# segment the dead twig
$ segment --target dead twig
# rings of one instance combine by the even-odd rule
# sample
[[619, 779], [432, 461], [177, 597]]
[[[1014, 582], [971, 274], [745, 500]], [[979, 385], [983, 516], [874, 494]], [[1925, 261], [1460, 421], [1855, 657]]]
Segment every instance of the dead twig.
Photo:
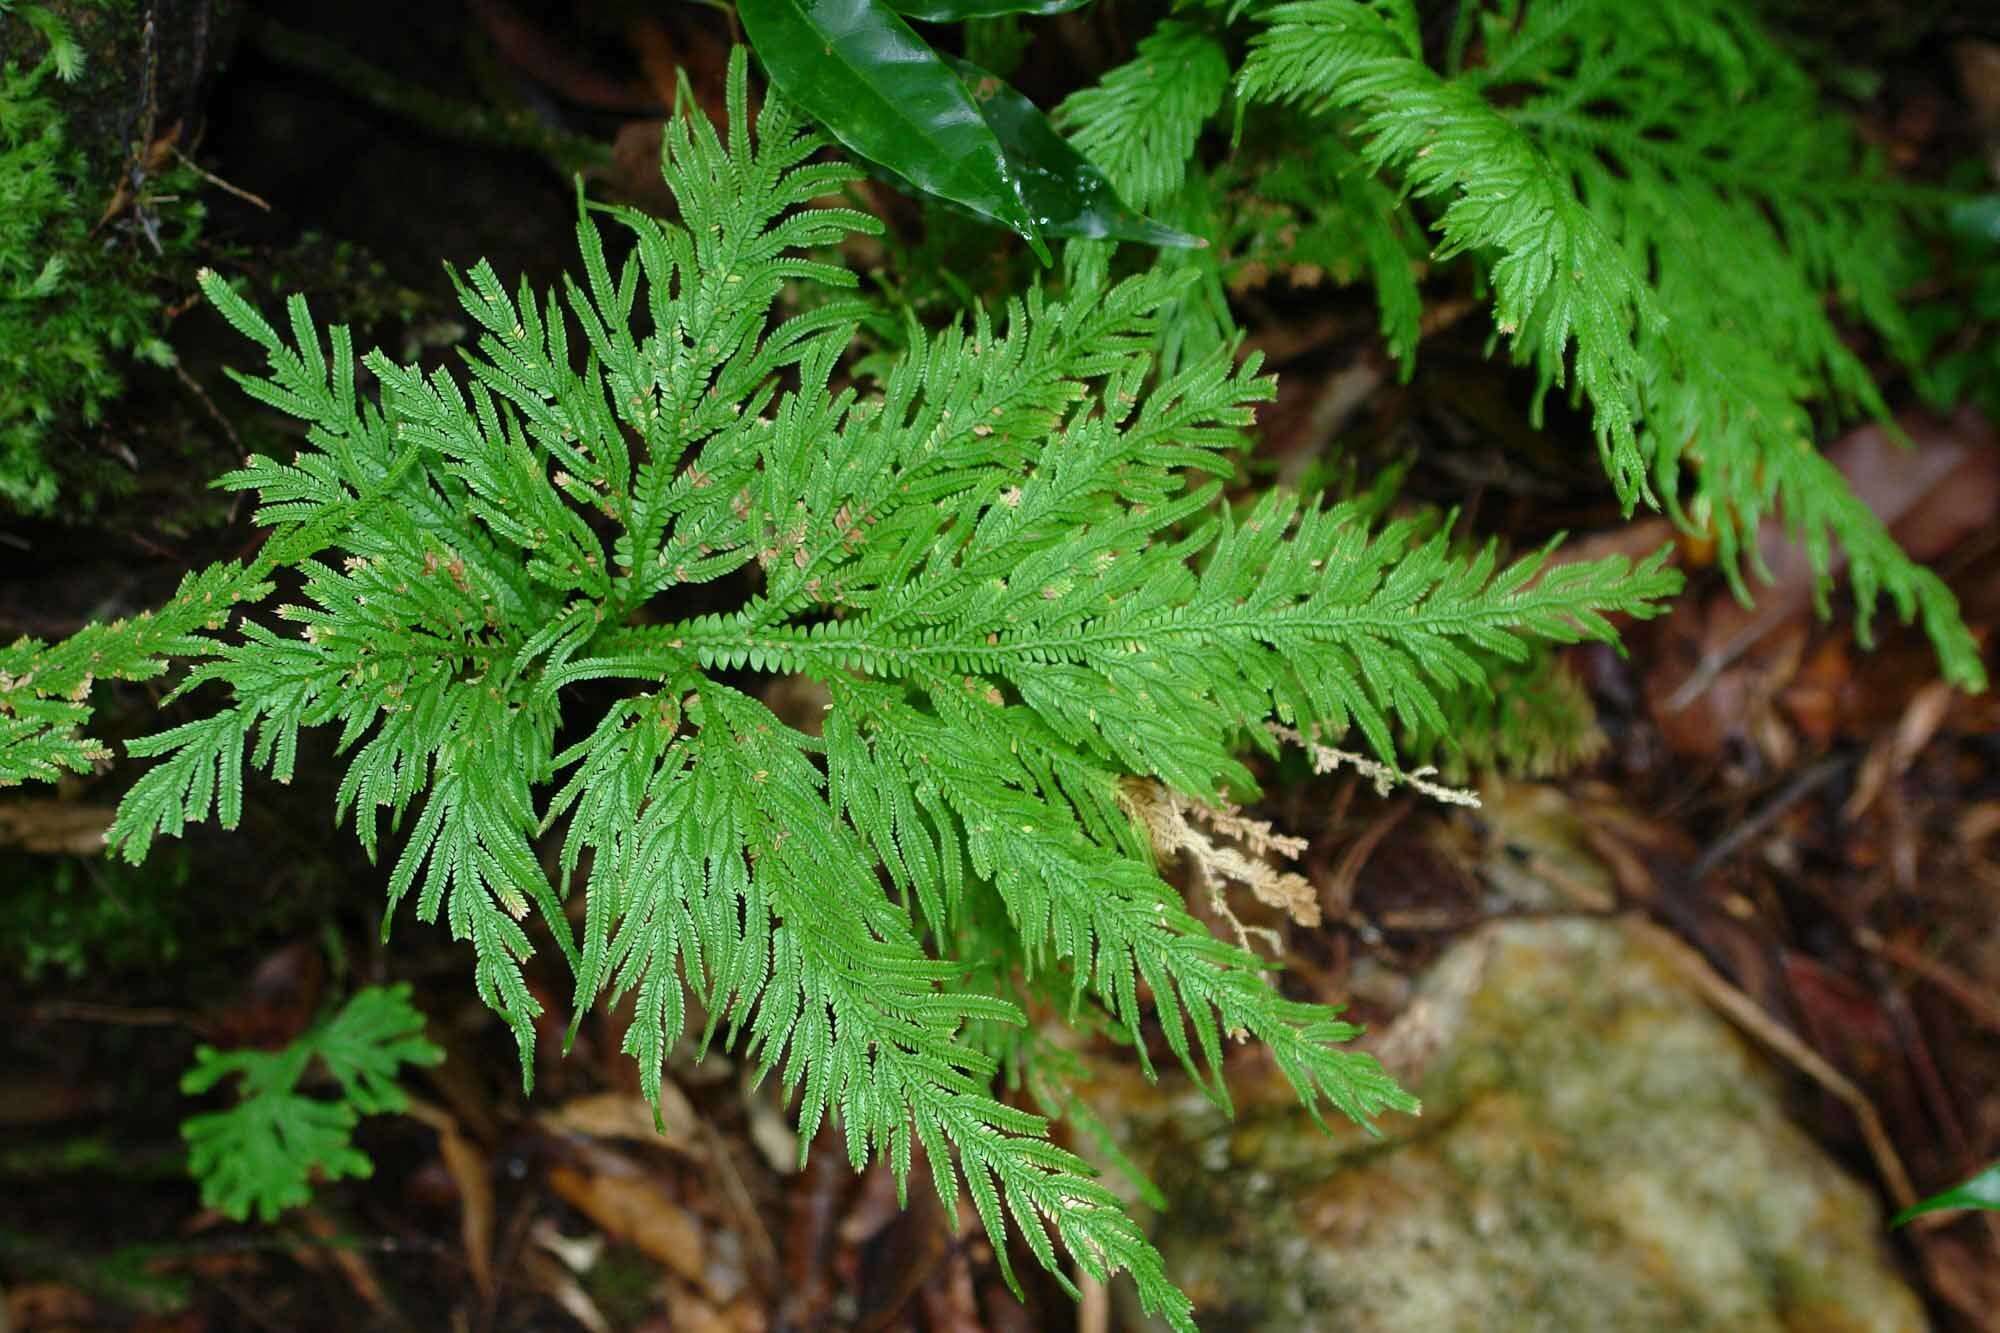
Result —
[[1855, 929], [1854, 938], [1861, 947], [1931, 983], [1962, 1008], [1983, 1027], [2000, 1033], [2000, 1001], [1960, 971], [1904, 941], [1886, 938], [1869, 927]]
[[709, 1160], [722, 1186], [721, 1194], [755, 1255], [757, 1266], [767, 1281], [779, 1280], [780, 1259], [774, 1241], [759, 1212], [734, 1158], [710, 1119], [703, 1117], [697, 1120]]
[[[1948, 1147], [1958, 1177], [1970, 1177], [1983, 1165], [1967, 1134], [1962, 1116], [1956, 1107], [1906, 995], [1886, 977], [1880, 958], [1870, 959], [1870, 969], [1884, 1012], [1890, 1021], [1930, 1112]], [[1979, 1213], [1991, 1243], [2000, 1248], [2000, 1214], [1988, 1211]]]
[[1344, 919], [1350, 916], [1354, 887], [1360, 871], [1383, 839], [1408, 815], [1412, 807], [1408, 801], [1399, 801], [1381, 814], [1355, 840], [1344, 853], [1322, 893], [1322, 900], [1329, 916]]
[[131, 1007], [75, 1001], [49, 1001], [35, 1006], [30, 1012], [32, 1021], [77, 1021], [119, 1026], [186, 1026], [198, 1033], [205, 1031], [208, 1025], [200, 1021], [188, 1011], [154, 1007]]
[[484, 1154], [463, 1134], [455, 1117], [443, 1108], [418, 1098], [410, 1098], [406, 1114], [431, 1128], [438, 1134], [440, 1157], [459, 1192], [461, 1209], [461, 1239], [469, 1269], [483, 1306], [492, 1304], [495, 1294], [492, 1263], [494, 1236], [495, 1201], [489, 1166]]
[[1281, 485], [1296, 485], [1322, 456], [1359, 409], [1371, 399], [1387, 377], [1387, 366], [1381, 354], [1371, 346], [1351, 362], [1327, 377], [1309, 412], [1302, 443], [1289, 454], [1280, 470], [1279, 479]]
[[1077, 1320], [1077, 1333], [1110, 1333], [1110, 1302], [1108, 1289], [1104, 1283], [1079, 1270], [1074, 1277], [1081, 1295], [1078, 1307]]
[[1755, 813], [1727, 833], [1698, 858], [1689, 872], [1688, 879], [1696, 885], [1768, 828], [1786, 810], [1845, 771], [1853, 761], [1846, 756], [1831, 756], [1821, 760], [1796, 777]]
[[295, 1215], [309, 1237], [320, 1243], [316, 1246], [294, 1250], [293, 1257], [309, 1266], [317, 1266], [321, 1259], [329, 1261], [359, 1299], [368, 1306], [382, 1325], [396, 1329], [410, 1328], [409, 1320], [391, 1300], [361, 1247], [341, 1243], [343, 1234], [337, 1224], [318, 1208], [305, 1208]]
[[211, 173], [197, 163], [175, 143], [169, 142], [168, 147], [172, 155], [205, 181], [217, 188], [250, 204], [267, 213], [273, 211], [271, 204], [260, 196]]
[[[177, 359], [173, 366], [174, 372], [181, 383], [200, 403], [211, 418], [220, 428], [238, 455], [244, 452], [241, 440], [233, 426], [201, 385], [185, 369]], [[236, 507], [232, 506], [231, 517], [235, 514]]]
[[1718, 1011], [1846, 1105], [1858, 1123], [1866, 1145], [1893, 1203], [1899, 1210], [1915, 1203], [1918, 1195], [1873, 1103], [1852, 1081], [1710, 965], [1696, 950], [1670, 931], [1642, 918], [1634, 920], [1635, 931], [1656, 945], [1668, 960]]

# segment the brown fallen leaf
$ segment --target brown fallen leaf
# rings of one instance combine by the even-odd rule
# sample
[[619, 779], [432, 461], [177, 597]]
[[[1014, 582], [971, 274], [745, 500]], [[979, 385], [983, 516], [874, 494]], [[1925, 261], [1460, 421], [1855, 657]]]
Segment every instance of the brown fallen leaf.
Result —
[[699, 1152], [700, 1121], [691, 1103], [671, 1080], [662, 1080], [658, 1124], [652, 1106], [637, 1094], [612, 1091], [574, 1097], [537, 1118], [549, 1128], [599, 1139], [622, 1139], [670, 1149], [690, 1156]]
[[613, 1333], [613, 1326], [589, 1294], [559, 1257], [543, 1249], [532, 1248], [524, 1251], [520, 1259], [520, 1272], [530, 1287], [550, 1299], [589, 1333]]
[[256, 1046], [269, 1049], [293, 1041], [310, 1025], [318, 1010], [326, 982], [326, 961], [315, 941], [297, 939], [264, 955], [230, 1004], [205, 1018], [207, 1034], [217, 1047]]
[[461, 1131], [455, 1118], [443, 1107], [412, 1097], [406, 1113], [438, 1132], [440, 1157], [456, 1188], [461, 1208], [461, 1237], [469, 1269], [483, 1303], [491, 1300], [494, 1292], [492, 1261], [495, 1215], [495, 1201], [490, 1165], [483, 1151]]
[[1845, 639], [1829, 637], [1814, 648], [1779, 695], [1777, 703], [1788, 723], [1803, 736], [1806, 748], [1817, 753], [1829, 750], [1841, 732], [1841, 724], [1855, 712], [1857, 683], [1852, 647]]
[[[642, 14], [626, 23], [625, 37], [661, 107], [675, 105], [683, 79], [693, 92], [695, 104], [717, 124], [726, 122], [726, 73], [729, 44], [713, 24], [672, 22], [663, 14]], [[761, 109], [761, 97], [753, 86], [747, 112], [753, 121]]]
[[811, 1155], [799, 1179], [786, 1186], [785, 1205], [788, 1216], [783, 1235], [782, 1266], [775, 1305], [781, 1323], [792, 1328], [821, 1327], [837, 1291], [832, 1261], [840, 1242], [836, 1233], [859, 1182], [838, 1149]]
[[680, 1333], [760, 1333], [767, 1325], [757, 1301], [740, 1300], [717, 1304], [679, 1282], [668, 1281], [662, 1290], [667, 1310], [640, 1330], [657, 1329]]
[[[1751, 582], [1754, 604], [1746, 607], [1725, 590], [1713, 594], [1696, 615], [1676, 616], [1664, 632], [1682, 640], [1668, 649], [1645, 684], [1655, 719], [1674, 750], [1713, 757], [1730, 738], [1769, 737], [1769, 704], [1788, 690], [1799, 669], [1803, 635], [1808, 632], [1816, 578], [1806, 551], [1774, 517], [1760, 528], [1758, 548], [1771, 579]], [[1824, 451], [1859, 497], [1914, 559], [1934, 562], [2000, 519], [2000, 455], [1992, 425], [1968, 408], [1947, 420], [1922, 412], [1906, 414], [1898, 423], [1912, 446], [1904, 448], [1886, 427], [1872, 423], [1850, 432]], [[1820, 708], [1838, 695], [1837, 682], [1826, 679], [1823, 673], [1814, 683]], [[1837, 577], [1845, 570], [1846, 552], [1836, 545], [1828, 573]], [[1826, 731], [1831, 720], [1809, 710], [1817, 730]], [[1695, 643], [1684, 639], [1690, 627], [1699, 633]], [[1893, 608], [1877, 608], [1881, 617], [1893, 616]]]
[[694, 1283], [701, 1283], [708, 1263], [705, 1232], [694, 1214], [669, 1196], [666, 1182], [630, 1159], [600, 1148], [581, 1155], [581, 1164], [553, 1166], [546, 1177], [551, 1190], [602, 1228], [610, 1238], [631, 1246]]
[[658, 114], [671, 100], [662, 105], [655, 90], [647, 85], [608, 74], [561, 28], [544, 27], [504, 0], [472, 0], [469, 9], [502, 59], [549, 90], [579, 105], [607, 111]]
[[394, 1326], [404, 1322], [392, 1305], [379, 1279], [364, 1253], [346, 1242], [347, 1238], [338, 1224], [318, 1208], [308, 1207], [293, 1213], [293, 1220], [310, 1236], [323, 1244], [319, 1247], [293, 1249], [293, 1258], [308, 1267], [317, 1267], [323, 1260], [339, 1272], [356, 1295], [386, 1324]]
[[105, 849], [104, 835], [115, 813], [111, 807], [57, 799], [18, 799], [0, 803], [0, 847], [18, 847], [28, 853], [88, 857], [102, 856]]
[[1828, 448], [1827, 453], [1860, 498], [1890, 527], [1894, 537], [1915, 560], [1934, 561], [1992, 523], [2000, 507], [2000, 449], [1993, 425], [1969, 407], [1946, 419], [1920, 412], [1907, 414], [1898, 421], [1913, 446], [1906, 449], [1877, 424], [1856, 429]]
[[1990, 1249], [1963, 1235], [1942, 1234], [1935, 1228], [1913, 1227], [1929, 1286], [1945, 1304], [1965, 1317], [1967, 1328], [1991, 1330], [1994, 1326], [1993, 1313], [2000, 1308], [2000, 1266], [1994, 1263]]
[[1920, 752], [1930, 743], [1951, 706], [1955, 692], [1948, 683], [1937, 679], [1920, 688], [1910, 700], [1898, 727], [1874, 741], [1857, 777], [1855, 789], [1841, 811], [1843, 820], [1851, 822], [1865, 814], [1880, 796], [1886, 784], [1902, 777]]
[[665, 122], [655, 116], [627, 121], [614, 133], [610, 161], [593, 174], [603, 182], [608, 193], [618, 200], [672, 217], [678, 204], [665, 186], [659, 170]]
[[13, 1284], [4, 1293], [4, 1305], [0, 1305], [0, 1318], [4, 1318], [4, 1327], [21, 1333], [78, 1326], [97, 1320], [98, 1313], [90, 1296], [79, 1288], [56, 1282], [38, 1282]]
[[1967, 973], [1932, 955], [1922, 946], [1910, 940], [1885, 937], [1868, 927], [1855, 931], [1856, 942], [1932, 984], [1954, 1001], [1976, 1022], [1991, 1032], [2000, 1034], [2000, 998]]
[[741, 1081], [743, 1107], [747, 1117], [750, 1140], [770, 1169], [777, 1174], [788, 1176], [799, 1173], [800, 1168], [798, 1136], [792, 1122], [784, 1113], [769, 1085], [759, 1088], [752, 1086], [754, 1081], [746, 1069]]
[[1987, 839], [2000, 833], [2000, 800], [1987, 800], [1966, 806], [1958, 820], [1955, 832], [1958, 840], [1968, 848], [1976, 848]]

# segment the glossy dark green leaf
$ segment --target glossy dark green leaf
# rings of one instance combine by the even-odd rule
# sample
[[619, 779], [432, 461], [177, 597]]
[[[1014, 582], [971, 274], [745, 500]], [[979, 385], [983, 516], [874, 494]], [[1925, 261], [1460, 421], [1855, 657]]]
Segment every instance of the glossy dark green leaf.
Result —
[[1038, 226], [1052, 235], [1080, 238], [1105, 238], [1166, 247], [1188, 248], [1205, 246], [1207, 241], [1152, 220], [1124, 205], [1108, 178], [1067, 141], [1034, 104], [999, 77], [967, 61], [947, 56], [946, 61], [964, 80], [975, 104], [1004, 150], [1026, 211]]
[[907, 17], [929, 22], [952, 22], [1014, 14], [1045, 16], [1078, 10], [1089, 4], [1092, 0], [890, 0], [892, 7]]
[[2000, 246], [2000, 193], [1990, 193], [1960, 202], [1949, 211], [1950, 229], [1967, 241], [1992, 246]]
[[1995, 1162], [1958, 1186], [1936, 1194], [1898, 1213], [1892, 1220], [1891, 1226], [1899, 1226], [1922, 1214], [1950, 1209], [1969, 1209], [2000, 1210], [2000, 1162]]
[[737, 9], [751, 43], [776, 88], [855, 154], [879, 164], [923, 190], [969, 208], [1018, 232], [1047, 260], [1038, 229], [1022, 202], [999, 141], [957, 75], [883, 0], [738, 0]]

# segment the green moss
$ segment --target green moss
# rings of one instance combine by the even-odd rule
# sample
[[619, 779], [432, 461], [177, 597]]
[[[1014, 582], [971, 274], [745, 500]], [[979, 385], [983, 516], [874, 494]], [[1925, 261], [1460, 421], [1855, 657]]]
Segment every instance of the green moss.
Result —
[[[191, 197], [199, 180], [183, 166], [151, 177], [131, 208], [131, 227], [99, 226], [106, 202], [68, 129], [63, 108], [53, 93], [79, 70], [81, 55], [57, 20], [37, 6], [25, 5], [0, 16], [0, 45], [44, 52], [32, 65], [13, 59], [0, 66], [0, 501], [26, 512], [48, 512], [62, 493], [69, 508], [90, 508], [106, 483], [69, 463], [80, 451], [62, 448], [65, 436], [97, 424], [124, 387], [123, 370], [134, 360], [170, 367], [175, 354], [159, 335], [160, 300], [149, 288], [176, 259], [191, 252], [203, 210]], [[20, 24], [41, 32], [44, 42], [18, 42]]]
[[0, 860], [14, 886], [0, 911], [0, 976], [15, 975], [31, 985], [48, 978], [80, 979], [87, 975], [167, 967], [180, 957], [184, 932], [190, 925], [181, 909], [190, 877], [188, 856], [184, 852], [143, 867], [129, 867], [109, 859], [12, 855]]

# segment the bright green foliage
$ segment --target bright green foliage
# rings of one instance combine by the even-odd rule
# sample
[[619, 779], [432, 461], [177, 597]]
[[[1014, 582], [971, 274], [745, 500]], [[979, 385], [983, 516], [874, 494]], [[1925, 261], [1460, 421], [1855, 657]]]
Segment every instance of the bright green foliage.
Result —
[[[156, 300], [135, 281], [131, 266], [90, 235], [94, 217], [81, 156], [64, 138], [63, 118], [47, 94], [50, 79], [74, 79], [81, 70], [82, 52], [61, 20], [41, 6], [0, 4], [0, 43], [13, 53], [33, 44], [15, 42], [21, 24], [41, 35], [48, 45], [38, 61], [0, 63], [0, 501], [31, 513], [48, 509], [58, 493], [51, 432], [64, 424], [96, 423], [107, 404], [121, 392], [120, 361], [128, 357], [171, 366], [174, 353], [155, 333]], [[199, 205], [183, 209], [183, 228], [199, 220]], [[170, 232], [167, 244], [184, 247], [188, 237]]]
[[1003, 148], [980, 115], [963, 83], [889, 5], [870, 0], [825, 3], [821, 0], [744, 0], [737, 10], [773, 82], [858, 156], [885, 164], [918, 189], [973, 209], [1040, 245], [1040, 233], [1019, 194]]
[[[123, 802], [111, 838], [127, 857], [209, 815], [235, 822], [248, 763], [288, 778], [301, 727], [335, 726], [349, 764], [337, 805], [373, 854], [383, 812], [400, 831], [388, 892], [473, 944], [478, 992], [515, 1027], [527, 1075], [538, 1006], [521, 974], [536, 909], [575, 974], [574, 1015], [611, 996], [637, 1000], [625, 1043], [653, 1095], [665, 1056], [693, 1022], [728, 1036], [800, 1096], [803, 1144], [834, 1117], [856, 1164], [880, 1154], [905, 1182], [920, 1146], [948, 1204], [965, 1188], [996, 1240], [1012, 1223], [1053, 1272], [1058, 1241], [1093, 1276], [1129, 1269], [1146, 1304], [1186, 1329], [1190, 1307], [1114, 1197], [1030, 1115], [995, 1098], [992, 1031], [1022, 1022], [1024, 986], [1055, 986], [1084, 1018], [1138, 1036], [1144, 987], [1167, 1047], [1218, 1097], [1225, 1035], [1262, 1040], [1315, 1115], [1415, 1108], [1330, 1010], [1281, 998], [1257, 958], [1213, 938], [1159, 875], [1119, 796], [1128, 777], [1153, 777], [1204, 800], [1255, 791], [1239, 748], [1271, 745], [1271, 719], [1332, 739], [1354, 727], [1390, 762], [1396, 727], [1446, 726], [1442, 702], [1539, 642], [1611, 637], [1607, 613], [1650, 614], [1679, 581], [1658, 559], [1566, 564], [1451, 555], [1443, 535], [1280, 491], [1233, 512], [1219, 495], [1268, 380], [1221, 348], [1163, 379], [1149, 355], [1172, 283], [1156, 275], [1025, 299], [937, 333], [916, 328], [877, 374], [836, 382], [865, 306], [836, 298], [775, 318], [790, 283], [854, 286], [850, 272], [805, 252], [878, 225], [865, 214], [805, 207], [847, 179], [775, 94], [747, 124], [745, 63], [731, 66], [729, 125], [677, 118], [664, 141], [678, 224], [610, 207], [637, 246], [615, 271], [592, 219], [579, 225], [584, 275], [559, 294], [510, 293], [484, 263], [465, 275], [462, 302], [482, 331], [464, 382], [367, 356], [381, 402], [361, 399], [347, 331], [320, 332], [295, 298], [286, 338], [212, 275], [207, 295], [270, 359], [245, 391], [311, 426], [291, 463], [255, 456], [223, 484], [257, 493], [276, 557], [214, 574], [156, 620], [10, 659], [60, 690], [86, 673], [136, 675], [147, 652], [197, 658], [181, 692], [210, 702], [202, 716], [132, 747], [159, 760]], [[191, 627], [192, 608], [248, 600], [276, 558], [298, 573], [299, 602], [221, 636]], [[830, 696], [819, 735], [794, 730], [748, 690], [747, 672], [810, 675]], [[65, 696], [15, 748], [46, 766], [88, 761]], [[547, 882], [533, 840], [559, 829], [561, 876]], [[559, 899], [584, 894], [580, 941]]]
[[[1606, 471], [1625, 504], [1658, 503], [1690, 529], [1712, 533], [1740, 593], [1760, 520], [1776, 513], [1800, 536], [1822, 576], [1846, 565], [1865, 642], [1877, 598], [1885, 592], [1905, 619], [1920, 618], [1951, 681], [1975, 689], [1985, 680], [1975, 647], [1943, 582], [1909, 560], [1813, 444], [1813, 404], [1881, 416], [1886, 411], [1869, 372], [1833, 322], [1833, 302], [1875, 331], [1889, 352], [1912, 361], [1919, 347], [1896, 300], [1918, 254], [1912, 195], [1884, 178], [1841, 117], [1822, 106], [1810, 78], [1740, 0], [1637, 6], [1606, 0], [1499, 0], [1467, 4], [1429, 52], [1411, 0], [1297, 0], [1268, 7], [1220, 6], [1163, 20], [1130, 61], [1066, 100], [1057, 117], [1130, 198], [1215, 246], [1158, 259], [1202, 277], [1176, 312], [1164, 358], [1226, 338], [1232, 323], [1224, 291], [1284, 271], [1296, 281], [1366, 277], [1377, 289], [1386, 344], [1407, 372], [1420, 330], [1413, 237], [1434, 231], [1433, 263], [1469, 258], [1488, 284], [1498, 334], [1546, 390], [1563, 384], [1590, 406]], [[1208, 92], [1226, 24], [1255, 25], [1230, 108]], [[1210, 164], [1191, 150], [1210, 112], [1233, 128], [1233, 152]]]
[[1447, 783], [1464, 783], [1480, 773], [1501, 772], [1541, 778], [1571, 770], [1601, 753], [1606, 746], [1588, 690], [1551, 652], [1539, 652], [1524, 661], [1496, 662], [1488, 666], [1489, 690], [1458, 692], [1445, 702], [1447, 729], [1418, 728], [1402, 742], [1409, 759], [1435, 765]]
[[[107, 623], [97, 623], [54, 645], [26, 637], [0, 648], [0, 788], [30, 780], [57, 781], [65, 772], [83, 774], [113, 757], [110, 750], [84, 733], [94, 711], [89, 696], [96, 681], [143, 681], [161, 676], [172, 659], [203, 657], [214, 650], [214, 641], [201, 632], [224, 629], [238, 604], [260, 600], [272, 591], [269, 574], [321, 551], [363, 513], [374, 511], [417, 465], [418, 452], [405, 449], [393, 465], [331, 503], [315, 506], [309, 519], [268, 540], [252, 563], [222, 562], [184, 577], [175, 597], [157, 611]], [[237, 809], [237, 796], [224, 771], [223, 810]], [[160, 809], [158, 816], [175, 829], [182, 807]], [[216, 789], [210, 784], [195, 819], [203, 818]]]
[[[1197, 250], [1162, 251], [1154, 262], [1159, 269], [1194, 275], [1164, 326], [1159, 355], [1169, 370], [1232, 339], [1236, 329], [1229, 292], [1258, 285], [1278, 271], [1305, 285], [1328, 276], [1343, 284], [1365, 277], [1376, 287], [1385, 341], [1406, 373], [1412, 366], [1422, 310], [1416, 280], [1421, 230], [1396, 190], [1381, 180], [1337, 127], [1317, 125], [1303, 134], [1297, 112], [1255, 107], [1227, 96], [1232, 75], [1221, 19], [1195, 12], [1163, 21], [1138, 43], [1133, 58], [1065, 99], [1053, 117], [1128, 199], [1210, 244]], [[1200, 151], [1204, 131], [1229, 130], [1231, 151], [1219, 158]]]
[[[313, 1171], [329, 1179], [370, 1176], [373, 1164], [351, 1141], [351, 1133], [360, 1116], [401, 1112], [409, 1103], [394, 1080], [402, 1064], [436, 1065], [444, 1052], [423, 1037], [424, 1016], [409, 1003], [409, 987], [369, 987], [354, 994], [338, 1012], [277, 1051], [197, 1049], [195, 1065], [180, 1080], [183, 1094], [204, 1095], [230, 1076], [240, 1076], [237, 1103], [229, 1109], [190, 1117], [181, 1128], [189, 1147], [189, 1169], [200, 1183], [203, 1203], [241, 1222], [255, 1212], [266, 1223], [310, 1200]], [[336, 1098], [312, 1096], [299, 1087], [315, 1060], [338, 1083]]]
[[1911, 321], [1921, 344], [1921, 385], [1926, 397], [1943, 410], [1968, 401], [1990, 418], [2000, 417], [2000, 193], [1991, 192], [1967, 199], [1951, 211], [1952, 250], [1937, 276], [1944, 289], [1943, 295], [1912, 312]]
[[65, 81], [74, 81], [83, 71], [85, 54], [69, 27], [60, 16], [42, 3], [19, 3], [15, 0], [0, 0], [0, 19], [12, 19], [24, 25], [38, 36], [47, 47], [46, 56], [50, 68], [57, 77]]
[[1396, 193], [1377, 177], [1345, 139], [1331, 134], [1307, 138], [1275, 163], [1219, 167], [1213, 175], [1235, 196], [1226, 214], [1218, 216], [1217, 243], [1232, 282], [1245, 283], [1281, 271], [1297, 281], [1324, 276], [1344, 284], [1363, 277], [1375, 288], [1384, 346], [1408, 377], [1421, 333], [1422, 302], [1417, 279], [1421, 251], [1419, 230]]
[[1163, 311], [1158, 353], [1167, 374], [1234, 342], [1235, 328], [1220, 270], [1221, 254], [1211, 245], [1226, 231], [1223, 183], [1192, 169], [1200, 133], [1222, 104], [1231, 73], [1227, 58], [1214, 36], [1195, 24], [1165, 19], [1140, 44], [1133, 60], [1108, 72], [1097, 86], [1077, 91], [1058, 108], [1053, 117], [1083, 154], [1098, 166], [1123, 197], [1205, 242], [1203, 248], [1162, 250], [1156, 258], [1158, 272], [1192, 277]]
[[265, 576], [284, 563], [323, 548], [346, 519], [378, 499], [378, 492], [365, 492], [343, 509], [327, 510], [313, 523], [267, 545], [261, 557], [247, 568], [229, 561], [185, 577], [175, 598], [156, 612], [89, 627], [55, 645], [25, 637], [0, 649], [0, 788], [28, 780], [55, 781], [65, 772], [86, 774], [113, 754], [83, 732], [94, 711], [88, 695], [99, 680], [139, 681], [159, 677], [172, 659], [205, 655], [214, 643], [197, 631], [222, 629], [236, 604], [262, 598], [272, 590]]
[[1180, 189], [1191, 162], [1199, 133], [1219, 108], [1230, 77], [1229, 63], [1217, 42], [1198, 27], [1167, 19], [1139, 44], [1135, 59], [1109, 72], [1097, 86], [1075, 93], [1059, 109], [1058, 123], [1075, 127], [1074, 144], [1103, 168], [1126, 199], [1143, 209], [1165, 201]]
[[1891, 1221], [1891, 1226], [1902, 1226], [1917, 1217], [1932, 1212], [1956, 1209], [1974, 1209], [2000, 1212], [2000, 1162], [1994, 1162], [1959, 1184], [1933, 1195], [1899, 1212]]
[[[1641, 7], [1589, 0], [1467, 6], [1452, 50], [1480, 56], [1449, 75], [1425, 62], [1407, 0], [1302, 0], [1270, 9], [1239, 81], [1246, 99], [1300, 104], [1352, 133], [1368, 163], [1397, 177], [1416, 198], [1436, 201], [1440, 255], [1477, 254], [1493, 284], [1495, 321], [1519, 361], [1534, 366], [1544, 388], [1571, 381], [1592, 407], [1606, 470], [1627, 506], [1649, 497], [1714, 532], [1733, 575], [1764, 514], [1779, 511], [1802, 537], [1820, 574], [1832, 571], [1834, 539], [1843, 546], [1865, 637], [1878, 592], [1886, 592], [1906, 619], [1920, 614], [1951, 680], [1976, 689], [1984, 679], [1975, 648], [1942, 581], [1912, 563], [1812, 445], [1811, 399], [1881, 413], [1883, 406], [1865, 366], [1843, 342], [1825, 307], [1830, 294], [1878, 330], [1893, 350], [1908, 352], [1911, 341], [1895, 300], [1912, 252], [1901, 203], [1840, 120], [1824, 111], [1808, 78], [1735, 0]], [[1682, 514], [1681, 473], [1694, 472], [1694, 512]]]

